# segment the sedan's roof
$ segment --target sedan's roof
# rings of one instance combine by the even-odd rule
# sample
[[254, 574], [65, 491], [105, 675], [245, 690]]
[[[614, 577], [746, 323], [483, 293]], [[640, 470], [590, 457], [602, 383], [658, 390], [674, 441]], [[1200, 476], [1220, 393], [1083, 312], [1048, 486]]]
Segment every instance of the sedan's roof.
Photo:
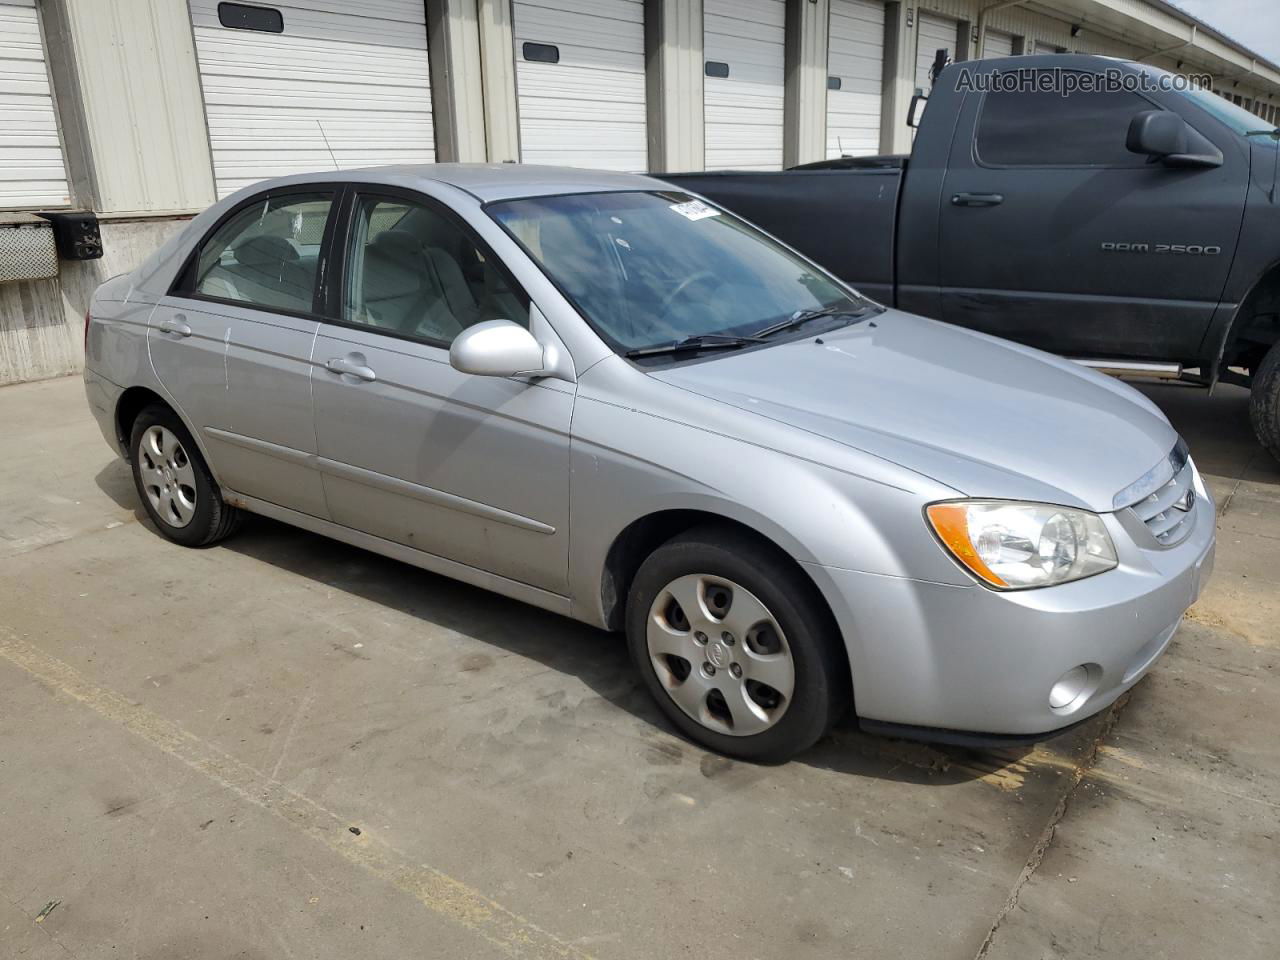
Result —
[[672, 189], [670, 185], [643, 175], [567, 167], [509, 163], [438, 163], [366, 168], [358, 171], [344, 171], [354, 178], [361, 174], [376, 181], [379, 173], [398, 178], [418, 178], [448, 183], [473, 195], [482, 202], [523, 197], [576, 193]]

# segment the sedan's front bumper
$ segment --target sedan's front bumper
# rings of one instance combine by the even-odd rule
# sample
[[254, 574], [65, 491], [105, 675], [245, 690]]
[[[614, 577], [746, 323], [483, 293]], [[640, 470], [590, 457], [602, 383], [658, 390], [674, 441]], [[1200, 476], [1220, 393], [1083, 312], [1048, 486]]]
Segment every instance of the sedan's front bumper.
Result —
[[[876, 729], [887, 725], [938, 729], [938, 740], [983, 739], [982, 735], [1042, 735], [1072, 725], [1110, 705], [1141, 678], [1169, 644], [1185, 611], [1197, 599], [1213, 565], [1215, 510], [1211, 500], [1197, 502], [1194, 529], [1183, 542], [1169, 549], [1144, 549], [1135, 545], [1115, 516], [1104, 517], [1121, 557], [1118, 568], [1087, 579], [1049, 588], [1001, 593], [976, 584], [964, 586], [875, 575], [816, 565], [805, 565], [834, 610], [848, 649], [857, 715]], [[1088, 682], [1077, 699], [1057, 709], [1050, 704], [1050, 692], [1059, 679], [1077, 666], [1087, 666]]]

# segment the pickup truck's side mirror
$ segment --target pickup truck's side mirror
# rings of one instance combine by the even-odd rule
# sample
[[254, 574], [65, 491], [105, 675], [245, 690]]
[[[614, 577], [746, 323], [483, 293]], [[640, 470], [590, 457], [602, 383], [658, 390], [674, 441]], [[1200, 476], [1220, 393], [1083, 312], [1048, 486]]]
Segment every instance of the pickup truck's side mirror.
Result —
[[544, 375], [544, 348], [529, 330], [509, 320], [492, 320], [469, 326], [459, 333], [452, 342], [449, 353], [450, 365], [461, 372], [483, 376], [509, 377], [523, 375]]
[[1219, 167], [1223, 161], [1221, 152], [1185, 122], [1181, 116], [1170, 111], [1153, 109], [1140, 112], [1132, 118], [1127, 132], [1126, 147], [1130, 152], [1148, 156], [1152, 162], [1159, 161], [1168, 166], [1191, 167]]
[[906, 121], [908, 126], [914, 128], [918, 126], [919, 121], [919, 117], [923, 110], [923, 106], [927, 103], [929, 97], [917, 91], [912, 97], [910, 102]]

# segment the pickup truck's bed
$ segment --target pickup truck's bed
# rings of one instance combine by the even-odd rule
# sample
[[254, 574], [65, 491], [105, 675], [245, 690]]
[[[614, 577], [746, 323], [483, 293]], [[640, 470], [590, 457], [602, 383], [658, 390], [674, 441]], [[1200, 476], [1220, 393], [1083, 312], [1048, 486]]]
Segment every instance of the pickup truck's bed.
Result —
[[869, 296], [887, 304], [893, 304], [896, 213], [905, 157], [850, 158], [786, 171], [756, 173], [736, 171], [652, 175], [691, 192], [697, 193], [728, 209], [797, 248]]

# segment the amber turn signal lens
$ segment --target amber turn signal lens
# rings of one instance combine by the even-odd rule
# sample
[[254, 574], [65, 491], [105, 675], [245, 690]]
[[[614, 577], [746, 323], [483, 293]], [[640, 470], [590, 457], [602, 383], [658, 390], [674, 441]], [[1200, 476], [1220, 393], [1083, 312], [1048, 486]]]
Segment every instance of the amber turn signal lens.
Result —
[[935, 532], [952, 554], [977, 577], [994, 586], [1004, 588], [1010, 585], [994, 573], [982, 560], [970, 538], [967, 517], [967, 505], [962, 503], [941, 503], [930, 505], [926, 511], [929, 521]]

